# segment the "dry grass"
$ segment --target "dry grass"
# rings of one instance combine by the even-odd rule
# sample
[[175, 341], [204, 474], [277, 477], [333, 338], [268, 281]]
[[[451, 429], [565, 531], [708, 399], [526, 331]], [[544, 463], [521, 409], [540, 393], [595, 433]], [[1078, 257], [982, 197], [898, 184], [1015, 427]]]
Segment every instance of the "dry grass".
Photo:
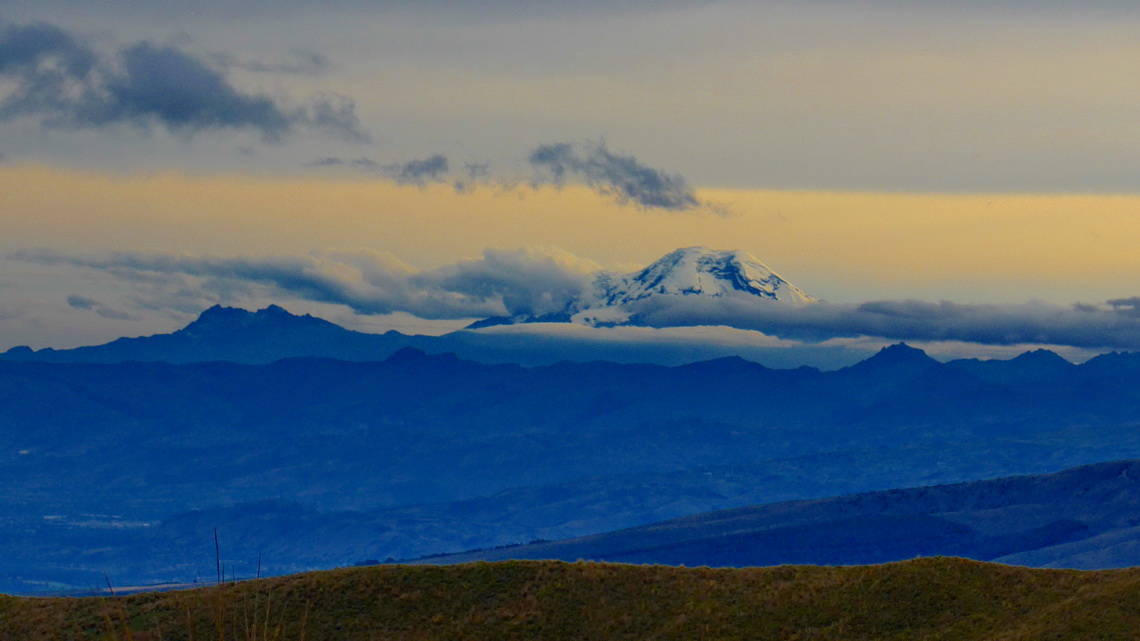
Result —
[[429, 640], [434, 639], [795, 639], [799, 640], [1136, 639], [1140, 628], [1140, 570], [1092, 572], [1036, 570], [942, 558], [883, 565], [840, 568], [792, 566], [735, 570], [585, 563], [533, 562], [480, 563], [447, 567], [380, 566], [304, 574], [202, 589], [111, 598], [0, 598], [0, 638], [8, 640], [132, 639], [136, 641], [243, 641], [353, 639]]

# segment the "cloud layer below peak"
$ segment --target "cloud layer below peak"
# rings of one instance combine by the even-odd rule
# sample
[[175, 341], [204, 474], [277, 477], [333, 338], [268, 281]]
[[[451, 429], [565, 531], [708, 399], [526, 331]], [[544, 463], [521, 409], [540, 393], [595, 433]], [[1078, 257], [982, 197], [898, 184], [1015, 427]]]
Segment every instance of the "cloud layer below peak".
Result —
[[429, 270], [417, 270], [391, 254], [369, 250], [316, 252], [293, 256], [240, 256], [222, 257], [166, 252], [116, 252], [98, 256], [73, 256], [47, 251], [27, 251], [12, 253], [9, 258], [49, 265], [77, 267], [102, 272], [115, 278], [167, 292], [181, 291], [218, 301], [236, 301], [260, 295], [295, 298], [317, 302], [339, 304], [366, 315], [406, 312], [425, 319], [447, 319], [546, 314], [561, 310], [588, 287], [598, 266], [560, 250], [527, 248], [511, 251], [487, 249], [481, 258], [465, 260]]
[[[367, 250], [315, 252], [296, 256], [211, 256], [154, 252], [122, 252], [87, 257], [44, 251], [24, 251], [8, 255], [9, 259], [97, 272], [150, 294], [137, 296], [136, 306], [154, 308], [188, 298], [235, 304], [255, 299], [298, 300], [344, 305], [362, 316], [404, 312], [426, 319], [484, 318], [493, 316], [536, 317], [561, 313], [589, 294], [600, 265], [551, 247], [511, 250], [485, 249], [482, 256], [420, 271], [388, 253]], [[1082, 348], [1140, 350], [1140, 307], [1136, 298], [1117, 298], [1102, 304], [1065, 306], [1041, 303], [969, 304], [912, 300], [882, 300], [853, 304], [818, 303], [790, 308], [736, 297], [662, 296], [636, 301], [626, 309], [635, 323], [649, 327], [726, 326], [799, 341], [818, 342], [834, 338], [867, 337], [914, 341], [952, 341], [988, 345], [1046, 344]], [[92, 300], [77, 293], [68, 300], [72, 307], [100, 312]], [[115, 315], [132, 313], [116, 307]]]

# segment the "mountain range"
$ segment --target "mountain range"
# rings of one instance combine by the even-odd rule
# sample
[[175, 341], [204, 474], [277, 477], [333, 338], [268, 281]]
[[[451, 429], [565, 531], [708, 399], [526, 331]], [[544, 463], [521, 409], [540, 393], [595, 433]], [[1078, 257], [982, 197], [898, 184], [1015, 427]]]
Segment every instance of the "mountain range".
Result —
[[[682, 344], [667, 358], [657, 345], [625, 352], [631, 363], [587, 358], [621, 354], [617, 347], [494, 326], [555, 321], [580, 325], [638, 324], [638, 310], [690, 300], [788, 306], [812, 305], [814, 300], [745, 254], [688, 247], [632, 274], [597, 274], [592, 288], [555, 317], [489, 319], [476, 328], [437, 337], [360, 333], [273, 305], [255, 312], [215, 305], [175, 332], [68, 350], [13, 348], [0, 356], [0, 479], [9, 490], [0, 500], [0, 592], [75, 589], [109, 576], [118, 584], [192, 580], [211, 573], [216, 530], [231, 574], [250, 574], [256, 558], [271, 575], [383, 559], [586, 558], [639, 562], [721, 565], [799, 562], [846, 563], [878, 562], [922, 554], [953, 554], [1034, 565], [1104, 567], [1131, 564], [1134, 463], [997, 482], [987, 480], [1140, 457], [1140, 353], [1109, 353], [1076, 365], [1045, 349], [1006, 360], [939, 360], [900, 342], [862, 359], [849, 352], [825, 370], [807, 366], [775, 368], [741, 357], [738, 345], [707, 353]], [[676, 364], [644, 363], [647, 353]]]
[[752, 506], [694, 515], [634, 528], [559, 541], [547, 541], [429, 558], [419, 562], [432, 564], [517, 559], [589, 560], [668, 565], [735, 567], [795, 564], [854, 565], [906, 560], [918, 556], [953, 556], [1027, 566], [1093, 569], [1129, 567], [1140, 563], [1140, 460], [1096, 464], [1044, 475], [1033, 475]]
[[[688, 334], [680, 330], [663, 338], [634, 333], [615, 337], [603, 334], [622, 328], [593, 330], [576, 325], [547, 325], [553, 328], [576, 328], [576, 332], [500, 332], [506, 328], [497, 322], [485, 329], [456, 331], [441, 336], [405, 335], [395, 331], [376, 334], [354, 331], [309, 315], [296, 315], [274, 305], [255, 311], [216, 305], [203, 311], [192, 323], [171, 333], [118, 339], [105, 344], [66, 349], [15, 347], [0, 354], [0, 361], [75, 363], [120, 363], [130, 361], [184, 363], [223, 361], [262, 365], [288, 358], [312, 357], [354, 361], [382, 361], [405, 346], [433, 354], [453, 353], [467, 359], [487, 363], [509, 363], [533, 366], [548, 365], [567, 360], [582, 362], [605, 360], [616, 362], [672, 365], [738, 355], [777, 368], [797, 367], [806, 363], [826, 369], [836, 369], [869, 357], [874, 352], [843, 347], [809, 346], [793, 350], [738, 341], [730, 333], [722, 338], [705, 327]], [[543, 328], [536, 324], [524, 324], [519, 328]]]
[[[83, 586], [110, 572], [117, 584], [188, 579], [213, 567], [212, 530], [222, 537], [224, 558], [240, 572], [249, 572], [260, 551], [266, 553], [265, 571], [277, 573], [352, 563], [599, 533], [712, 510], [770, 502], [1054, 471], [1075, 465], [1140, 456], [1135, 418], [1140, 410], [1140, 354], [1108, 354], [1076, 366], [1047, 351], [1030, 352], [1010, 361], [939, 361], [901, 343], [843, 370], [773, 369], [736, 357], [674, 366], [567, 362], [535, 367], [480, 363], [405, 347], [376, 363], [298, 357], [258, 366], [233, 362], [96, 364], [0, 361], [1, 482], [13, 490], [1, 498], [0, 590], [26, 591], [38, 585]], [[187, 341], [245, 319], [297, 318], [272, 308], [256, 314], [216, 309], [182, 334]], [[312, 318], [316, 332], [329, 327]]]
[[132, 361], [179, 363], [221, 361], [245, 363], [268, 363], [288, 357], [318, 356], [348, 360], [381, 360], [406, 344], [408, 337], [394, 331], [379, 335], [356, 332], [311, 315], [295, 315], [274, 304], [255, 312], [216, 305], [203, 311], [197, 319], [173, 333], [131, 338], [121, 338], [106, 344], [62, 350], [50, 348], [35, 350], [22, 346], [12, 348], [0, 355], [1, 360], [23, 361], [89, 363], [115, 363]]
[[[856, 348], [805, 345], [794, 349], [753, 344], [726, 328], [674, 329], [660, 335], [631, 332], [620, 334], [585, 331], [585, 327], [638, 326], [638, 313], [650, 306], [671, 306], [696, 300], [766, 306], [801, 306], [815, 301], [744, 252], [690, 248], [676, 250], [642, 270], [628, 274], [603, 271], [595, 274], [589, 287], [572, 297], [560, 311], [545, 314], [487, 318], [473, 323], [467, 329], [440, 336], [406, 335], [391, 330], [380, 335], [353, 331], [308, 315], [293, 315], [275, 304], [255, 312], [220, 306], [211, 307], [185, 327], [171, 333], [119, 339], [106, 344], [67, 349], [15, 347], [0, 354], [0, 360], [23, 361], [111, 363], [133, 361], [180, 363], [222, 361], [262, 364], [286, 358], [317, 357], [356, 361], [381, 361], [402, 347], [413, 347], [429, 353], [452, 353], [476, 361], [531, 365], [552, 364], [562, 360], [636, 362], [672, 365], [733, 355], [741, 356], [775, 367], [793, 367], [808, 363], [828, 370], [850, 365], [874, 353]], [[523, 333], [498, 331], [508, 324], [553, 329]]]

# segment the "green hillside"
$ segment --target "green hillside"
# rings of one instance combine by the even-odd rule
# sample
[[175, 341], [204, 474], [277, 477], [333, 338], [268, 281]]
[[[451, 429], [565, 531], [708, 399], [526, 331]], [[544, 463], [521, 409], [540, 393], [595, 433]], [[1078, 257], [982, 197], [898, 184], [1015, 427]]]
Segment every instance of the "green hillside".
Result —
[[830, 567], [796, 566], [743, 569], [682, 568], [610, 564], [512, 561], [440, 567], [378, 566], [294, 575], [205, 589], [104, 598], [0, 598], [0, 637], [7, 640], [108, 639], [160, 640], [281, 639], [823, 639], [834, 641], [849, 639], [1134, 639], [1140, 627], [1140, 570], [1102, 571], [1038, 570], [937, 557], [877, 566]]

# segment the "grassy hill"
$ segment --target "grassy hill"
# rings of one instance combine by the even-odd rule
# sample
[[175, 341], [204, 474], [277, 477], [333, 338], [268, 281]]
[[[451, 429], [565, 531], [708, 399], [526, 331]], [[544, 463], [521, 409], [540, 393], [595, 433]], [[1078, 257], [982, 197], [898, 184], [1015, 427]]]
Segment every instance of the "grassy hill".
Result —
[[799, 566], [741, 569], [682, 568], [609, 564], [513, 561], [441, 567], [379, 566], [295, 575], [212, 588], [111, 598], [0, 598], [0, 638], [9, 640], [86, 639], [182, 640], [261, 639], [822, 639], [908, 639], [1134, 639], [1140, 624], [1140, 569], [1108, 571], [1039, 570], [936, 557], [876, 566], [831, 567]]

